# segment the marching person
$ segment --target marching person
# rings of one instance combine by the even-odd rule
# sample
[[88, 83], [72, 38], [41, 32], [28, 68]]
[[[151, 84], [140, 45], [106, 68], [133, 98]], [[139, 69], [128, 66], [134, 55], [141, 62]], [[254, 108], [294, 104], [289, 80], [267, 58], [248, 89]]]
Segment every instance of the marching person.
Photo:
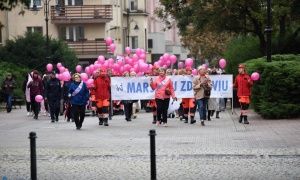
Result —
[[17, 85], [15, 81], [12, 77], [12, 74], [10, 73], [8, 73], [5, 79], [2, 83], [2, 89], [4, 90], [4, 94], [6, 98], [6, 103], [7, 113], [10, 113], [12, 108], [12, 101], [13, 91], [16, 87], [17, 89]]
[[59, 120], [58, 115], [59, 117], [60, 105], [60, 101], [62, 98], [62, 90], [60, 81], [57, 77], [56, 79], [55, 72], [53, 71], [51, 72], [50, 73], [49, 79], [45, 84], [45, 100], [48, 102], [50, 109], [51, 122], [54, 123], [54, 122]]
[[103, 125], [104, 122], [104, 126], [109, 126], [108, 122], [109, 114], [109, 110], [110, 100], [109, 102], [110, 96], [110, 79], [107, 77], [106, 72], [107, 74], [106, 69], [102, 68], [98, 70], [97, 71], [98, 76], [94, 81], [92, 88], [94, 88], [95, 98], [97, 109], [98, 116], [99, 120], [99, 125]]
[[205, 127], [204, 120], [206, 120], [206, 110], [208, 99], [209, 98], [205, 96], [204, 89], [205, 88], [207, 87], [210, 88], [212, 87], [211, 81], [206, 72], [205, 68], [202, 66], [201, 65], [198, 69], [198, 75], [194, 78], [193, 83], [193, 88], [194, 94], [199, 111], [199, 113], [201, 121], [201, 125]]
[[[129, 122], [130, 120], [131, 122], [131, 118], [133, 109], [133, 100], [122, 100], [123, 104], [124, 104], [125, 120]], [[127, 71], [126, 70], [123, 74], [123, 77], [130, 77], [130, 73]]]
[[70, 99], [70, 103], [72, 108], [74, 121], [75, 121], [76, 129], [79, 130], [81, 129], [85, 116], [85, 109], [87, 102], [89, 99], [89, 90], [87, 87], [86, 83], [83, 82], [79, 73], [75, 73], [73, 76], [74, 82], [72, 83], [71, 84], [69, 89], [68, 96]]
[[[194, 124], [196, 121], [195, 119], [194, 121], [195, 111], [196, 111], [195, 108], [195, 98], [182, 98], [182, 104], [184, 116], [183, 118], [185, 119], [185, 123], [188, 123], [188, 115], [190, 115], [190, 124]], [[186, 75], [193, 76], [192, 72], [192, 68], [190, 67], [186, 67]]]
[[247, 118], [248, 110], [250, 102], [251, 90], [252, 85], [253, 87], [253, 82], [249, 76], [245, 71], [245, 65], [241, 64], [238, 67], [238, 71], [239, 73], [235, 79], [233, 86], [234, 88], [238, 88], [237, 92], [237, 96], [238, 96], [241, 108], [241, 114], [239, 119], [239, 123], [243, 123], [242, 122], [244, 118], [244, 124], [249, 124], [249, 122]]
[[34, 119], [38, 119], [39, 109], [39, 103], [35, 101], [35, 97], [38, 95], [42, 95], [43, 97], [43, 87], [41, 78], [39, 78], [39, 72], [36, 70], [33, 71], [32, 79], [27, 86], [29, 89], [30, 87], [30, 98], [32, 110], [34, 114]]
[[154, 81], [151, 77], [150, 80], [150, 85], [153, 91], [154, 89], [155, 93], [155, 99], [157, 107], [157, 118], [156, 125], [159, 126], [161, 121], [164, 126], [167, 127], [167, 117], [170, 98], [171, 97], [172, 97], [174, 101], [176, 99], [173, 84], [171, 78], [167, 77], [166, 74], [166, 69], [162, 67], [161, 66], [158, 70], [159, 75]]

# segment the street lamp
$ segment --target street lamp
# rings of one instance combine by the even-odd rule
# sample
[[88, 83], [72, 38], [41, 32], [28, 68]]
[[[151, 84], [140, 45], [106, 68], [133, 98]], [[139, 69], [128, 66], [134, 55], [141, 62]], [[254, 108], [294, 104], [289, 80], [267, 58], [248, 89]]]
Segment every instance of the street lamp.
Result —
[[273, 30], [271, 27], [271, 13], [270, 0], [267, 0], [267, 25], [265, 30], [263, 31], [265, 32], [267, 36], [266, 51], [267, 58], [267, 62], [271, 62], [271, 34]]
[[129, 37], [130, 31], [130, 23], [135, 22], [135, 25], [133, 29], [137, 31], [139, 30], [138, 22], [133, 19], [132, 18], [129, 22], [128, 20], [128, 36], [127, 34], [128, 42], [128, 48], [129, 46], [129, 38], [130, 36]]
[[[48, 24], [49, 18], [48, 20], [49, 12], [49, 4], [50, 0], [42, 0], [44, 4], [44, 12], [46, 24], [46, 63], [49, 63], [50, 61], [49, 44], [49, 39], [48, 28]], [[31, 10], [36, 15], [38, 12], [39, 11], [36, 4], [36, 0], [33, 0], [33, 6]], [[55, 9], [56, 11], [60, 11], [60, 6], [58, 4], [58, 0], [56, 0], [56, 4]]]

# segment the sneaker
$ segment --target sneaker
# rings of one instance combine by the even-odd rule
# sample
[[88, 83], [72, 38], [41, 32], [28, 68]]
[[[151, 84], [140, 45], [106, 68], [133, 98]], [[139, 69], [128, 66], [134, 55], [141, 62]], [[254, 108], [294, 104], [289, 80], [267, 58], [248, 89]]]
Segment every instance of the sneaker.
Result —
[[47, 113], [45, 112], [44, 111], [43, 116], [47, 116]]
[[167, 123], [164, 123], [164, 127], [168, 127]]
[[160, 121], [156, 121], [156, 126], [159, 126], [160, 125]]
[[30, 112], [27, 112], [27, 116], [30, 116]]
[[33, 113], [31, 112], [30, 111], [29, 116], [33, 116]]
[[205, 126], [204, 121], [205, 120], [201, 120], [201, 125], [204, 126]]
[[51, 117], [50, 113], [47, 112], [48, 117]]

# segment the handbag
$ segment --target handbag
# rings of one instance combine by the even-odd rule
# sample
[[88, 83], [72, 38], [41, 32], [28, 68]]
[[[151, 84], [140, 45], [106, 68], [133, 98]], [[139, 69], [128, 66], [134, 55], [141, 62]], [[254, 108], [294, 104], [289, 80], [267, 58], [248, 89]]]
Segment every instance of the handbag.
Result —
[[203, 85], [204, 93], [205, 98], [206, 97], [210, 97], [211, 94], [211, 90], [212, 88], [206, 85], [204, 87]]
[[165, 95], [171, 95], [171, 91], [167, 90], [165, 90]]

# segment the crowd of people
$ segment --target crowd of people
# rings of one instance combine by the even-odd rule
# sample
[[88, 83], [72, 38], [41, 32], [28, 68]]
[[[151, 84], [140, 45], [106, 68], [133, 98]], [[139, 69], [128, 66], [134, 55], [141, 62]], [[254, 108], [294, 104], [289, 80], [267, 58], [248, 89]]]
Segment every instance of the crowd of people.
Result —
[[[225, 73], [219, 71], [215, 65], [208, 70], [202, 65], [197, 69], [198, 73], [193, 79], [192, 86], [194, 98], [176, 98], [172, 80], [169, 75], [193, 76], [191, 67], [174, 71], [160, 67], [153, 66], [152, 70], [144, 73], [145, 76], [152, 76], [149, 83], [151, 88], [154, 92], [154, 99], [146, 100], [133, 100], [111, 101], [111, 77], [115, 76], [130, 77], [137, 77], [136, 72], [126, 72], [122, 74], [113, 73], [110, 69], [101, 68], [97, 70], [97, 75], [93, 77], [93, 81], [92, 85], [88, 87], [86, 83], [82, 81], [80, 73], [75, 73], [69, 81], [62, 81], [57, 78], [54, 71], [47, 72], [43, 76], [36, 70], [27, 75], [23, 85], [23, 90], [26, 96], [26, 100], [27, 116], [33, 116], [37, 121], [40, 115], [49, 116], [52, 123], [59, 121], [59, 116], [64, 115], [68, 122], [70, 121], [75, 122], [76, 129], [81, 129], [84, 121], [86, 109], [91, 109], [94, 115], [98, 117], [99, 121], [99, 125], [109, 126], [108, 120], [111, 120], [116, 108], [124, 110], [125, 120], [129, 122], [137, 118], [137, 110], [140, 102], [142, 108], [150, 110], [153, 116], [152, 123], [158, 126], [168, 126], [168, 111], [170, 100], [179, 102], [180, 106], [174, 113], [175, 118], [179, 118], [182, 122], [192, 124], [196, 123], [195, 114], [198, 109], [200, 120], [200, 125], [205, 126], [205, 120], [211, 121], [211, 118], [216, 114], [215, 118], [220, 118], [220, 112], [225, 109], [227, 100], [226, 98], [210, 98], [210, 92], [212, 88], [211, 76]], [[238, 65], [239, 74], [235, 79], [233, 87], [238, 88], [237, 94], [241, 105], [242, 113], [239, 121], [241, 124], [244, 119], [244, 124], [249, 124], [247, 117], [247, 111], [250, 103], [251, 87], [253, 83], [250, 77], [246, 74], [244, 65]], [[11, 98], [13, 90], [17, 87], [15, 82], [9, 73], [1, 85], [4, 90], [7, 98], [7, 112], [11, 112]], [[44, 97], [41, 102], [37, 102], [35, 98], [38, 94]]]

